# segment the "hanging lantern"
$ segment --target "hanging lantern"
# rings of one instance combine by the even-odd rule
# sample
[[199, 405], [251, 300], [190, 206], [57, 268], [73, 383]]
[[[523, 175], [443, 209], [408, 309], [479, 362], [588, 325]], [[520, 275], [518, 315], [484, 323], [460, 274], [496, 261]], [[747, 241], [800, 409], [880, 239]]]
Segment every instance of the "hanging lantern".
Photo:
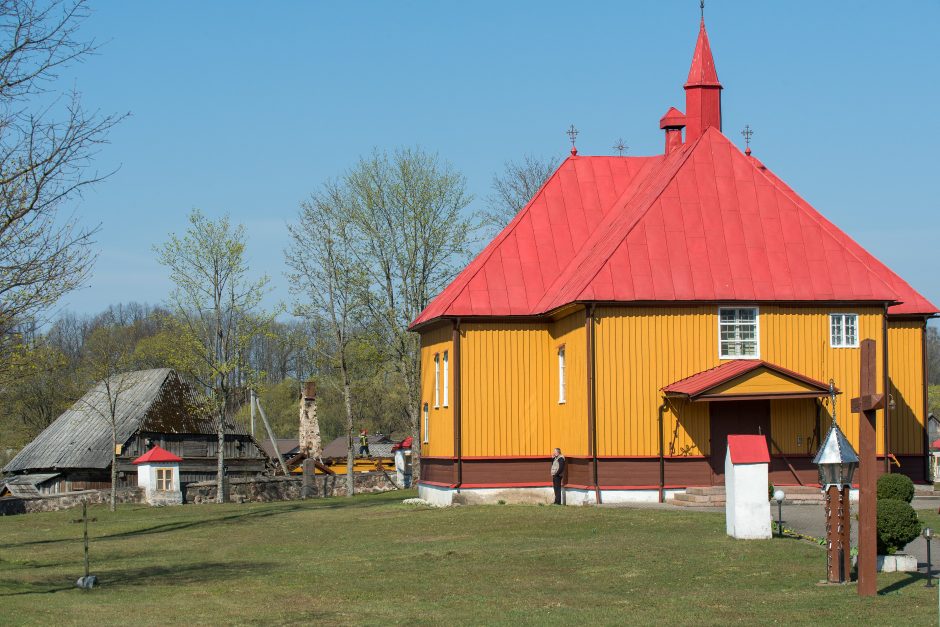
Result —
[[813, 461], [819, 468], [820, 483], [824, 490], [832, 486], [851, 486], [853, 477], [859, 463], [859, 457], [839, 427], [836, 421], [835, 394], [833, 382], [830, 380], [830, 397], [832, 401], [832, 424]]

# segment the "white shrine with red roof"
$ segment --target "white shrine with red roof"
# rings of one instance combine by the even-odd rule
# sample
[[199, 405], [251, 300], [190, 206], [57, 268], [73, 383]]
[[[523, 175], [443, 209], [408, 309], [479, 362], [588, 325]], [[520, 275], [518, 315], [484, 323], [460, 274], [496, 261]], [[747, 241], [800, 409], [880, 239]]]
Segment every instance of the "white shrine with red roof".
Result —
[[152, 505], [177, 505], [183, 503], [179, 471], [179, 465], [183, 459], [155, 444], [149, 451], [137, 458], [132, 462], [137, 468], [137, 485], [144, 490], [146, 501]]
[[814, 485], [818, 480], [812, 459], [832, 411], [828, 398], [830, 379], [838, 390], [836, 411], [842, 429], [857, 447], [857, 415], [850, 412], [849, 399], [858, 395], [859, 341], [871, 338], [877, 345], [880, 389], [895, 401], [878, 415], [878, 452], [884, 468], [924, 482], [927, 463], [925, 340], [927, 321], [938, 309], [802, 198], [749, 151], [743, 152], [722, 133], [722, 91], [703, 19], [685, 85], [685, 113], [672, 106], [660, 120], [665, 151], [653, 156], [583, 156], [574, 149], [525, 207], [416, 319], [411, 328], [421, 335], [421, 495], [432, 500], [542, 500], [550, 495], [549, 461], [552, 449], [559, 446], [569, 462], [564, 484], [568, 502], [662, 500], [691, 487], [722, 485], [728, 434], [759, 434], [768, 440], [770, 480], [778, 485]]

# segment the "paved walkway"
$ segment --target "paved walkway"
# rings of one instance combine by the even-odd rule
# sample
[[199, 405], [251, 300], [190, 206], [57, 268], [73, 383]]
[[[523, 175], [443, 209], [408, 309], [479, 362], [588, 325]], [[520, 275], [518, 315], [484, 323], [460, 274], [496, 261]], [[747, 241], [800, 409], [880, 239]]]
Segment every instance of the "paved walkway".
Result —
[[[823, 505], [784, 505], [782, 511], [784, 527], [795, 530], [800, 533], [820, 538], [825, 537], [825, 519]], [[916, 556], [921, 571], [926, 573], [926, 541], [920, 536], [905, 547], [903, 552]], [[911, 505], [916, 509], [936, 510], [940, 504], [940, 499], [934, 498], [915, 498]], [[852, 518], [851, 539], [853, 545], [857, 545], [857, 536], [858, 526], [856, 516], [858, 512], [857, 503], [853, 503], [851, 511]], [[932, 546], [933, 571], [937, 574], [940, 558], [940, 541]], [[772, 504], [772, 515], [775, 521], [778, 515], [776, 504]]]

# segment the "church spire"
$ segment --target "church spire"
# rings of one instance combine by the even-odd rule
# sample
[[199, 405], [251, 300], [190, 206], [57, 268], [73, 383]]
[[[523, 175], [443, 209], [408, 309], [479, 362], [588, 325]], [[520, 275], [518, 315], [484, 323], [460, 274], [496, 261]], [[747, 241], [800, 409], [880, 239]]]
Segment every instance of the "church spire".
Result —
[[721, 101], [720, 94], [722, 87], [719, 81], [703, 18], [700, 23], [700, 28], [687, 81], [684, 87], [686, 91], [686, 119], [687, 123], [686, 140], [693, 141], [703, 134], [708, 127], [713, 126], [721, 131]]

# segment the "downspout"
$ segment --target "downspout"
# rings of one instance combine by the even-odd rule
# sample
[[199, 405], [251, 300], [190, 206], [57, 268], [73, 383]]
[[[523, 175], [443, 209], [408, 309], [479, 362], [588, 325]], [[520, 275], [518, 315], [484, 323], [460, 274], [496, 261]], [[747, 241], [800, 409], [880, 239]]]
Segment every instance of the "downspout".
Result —
[[885, 473], [891, 474], [890, 451], [890, 406], [891, 402], [890, 387], [890, 380], [888, 370], [888, 306], [884, 305], [883, 328], [883, 387], [885, 396], [884, 411], [884, 430], [883, 437]]
[[930, 459], [929, 419], [928, 377], [927, 333], [927, 325], [929, 318], [925, 316], [922, 332], [922, 350], [923, 398], [923, 446], [924, 468], [924, 482], [931, 482], [930, 473]]
[[664, 504], [664, 490], [665, 480], [664, 457], [664, 437], [663, 433], [664, 423], [664, 413], [668, 406], [665, 395], [658, 411], [659, 441], [659, 502]]
[[601, 495], [599, 487], [598, 474], [597, 436], [596, 421], [595, 356], [594, 315], [596, 305], [592, 304], [586, 310], [585, 324], [586, 328], [587, 364], [587, 394], [588, 416], [588, 437], [589, 453], [592, 458], [592, 477], [597, 505], [601, 503]]
[[452, 337], [453, 351], [453, 396], [454, 446], [456, 461], [456, 470], [457, 474], [455, 487], [458, 492], [462, 484], [462, 427], [461, 404], [461, 375], [460, 328], [460, 319], [458, 318], [453, 321]]

